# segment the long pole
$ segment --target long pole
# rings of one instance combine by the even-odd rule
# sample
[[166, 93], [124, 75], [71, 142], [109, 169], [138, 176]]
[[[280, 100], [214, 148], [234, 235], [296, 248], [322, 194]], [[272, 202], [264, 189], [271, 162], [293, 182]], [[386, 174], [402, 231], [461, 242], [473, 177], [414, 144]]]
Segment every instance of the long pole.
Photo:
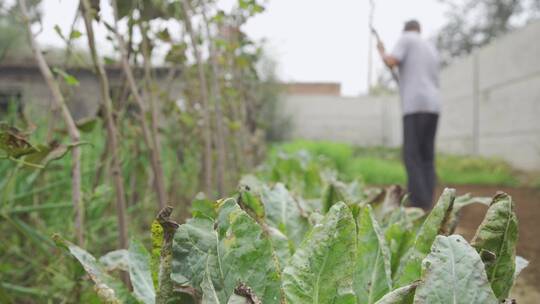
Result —
[[[372, 81], [372, 77], [373, 55], [373, 38], [372, 36], [368, 34], [368, 61], [367, 82], [367, 86], [368, 92], [371, 92]], [[368, 21], [368, 25], [371, 30], [373, 27], [373, 20], [375, 5], [373, 0], [370, 0], [370, 9]]]
[[[391, 74], [393, 79], [399, 87], [399, 79], [397, 74], [393, 68], [387, 66]], [[377, 32], [373, 27], [371, 27], [371, 31], [374, 36], [375, 36], [377, 43], [377, 44], [382, 43], [380, 37]]]

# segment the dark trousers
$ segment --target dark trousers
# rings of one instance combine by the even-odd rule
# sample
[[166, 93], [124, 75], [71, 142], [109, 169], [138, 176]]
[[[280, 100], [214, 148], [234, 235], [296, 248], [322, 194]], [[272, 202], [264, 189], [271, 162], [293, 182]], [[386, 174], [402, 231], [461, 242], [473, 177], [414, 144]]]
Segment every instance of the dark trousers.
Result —
[[430, 113], [413, 113], [404, 116], [403, 129], [404, 133], [403, 152], [403, 156], [408, 178], [408, 189], [410, 196], [411, 206], [418, 207], [428, 210], [432, 207], [433, 196], [436, 183], [435, 160], [435, 138], [438, 121], [438, 114]]

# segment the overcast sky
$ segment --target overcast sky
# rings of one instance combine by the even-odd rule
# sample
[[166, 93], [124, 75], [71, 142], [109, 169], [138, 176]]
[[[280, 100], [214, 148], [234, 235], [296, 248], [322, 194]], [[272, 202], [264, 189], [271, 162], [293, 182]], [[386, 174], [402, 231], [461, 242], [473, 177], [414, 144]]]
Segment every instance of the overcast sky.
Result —
[[[366, 91], [367, 85], [368, 48], [369, 31], [368, 26], [369, 0], [269, 0], [264, 13], [252, 19], [246, 26], [247, 33], [254, 39], [266, 39], [268, 52], [278, 64], [278, 76], [285, 81], [323, 81], [341, 82], [344, 95], [357, 95]], [[400, 36], [404, 21], [415, 17], [422, 23], [425, 37], [433, 36], [444, 23], [444, 7], [435, 0], [374, 0], [375, 6], [374, 24], [389, 49]], [[56, 24], [67, 31], [71, 24], [78, 1], [72, 0], [44, 0], [43, 6], [44, 18], [44, 29], [39, 38], [40, 42], [51, 45], [62, 45], [53, 29]], [[374, 51], [375, 72], [382, 70], [379, 58]], [[236, 0], [220, 0], [223, 6], [228, 6]], [[106, 49], [106, 41], [101, 34], [101, 43]], [[105, 1], [102, 7], [107, 7]], [[105, 13], [111, 12], [106, 9]]]

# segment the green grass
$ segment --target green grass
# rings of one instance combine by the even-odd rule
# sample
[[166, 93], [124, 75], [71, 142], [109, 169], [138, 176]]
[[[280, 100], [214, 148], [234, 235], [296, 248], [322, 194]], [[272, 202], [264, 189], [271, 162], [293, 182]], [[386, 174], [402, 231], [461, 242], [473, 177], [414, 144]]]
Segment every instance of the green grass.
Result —
[[[314, 155], [322, 155], [329, 159], [338, 171], [341, 178], [345, 180], [360, 179], [369, 184], [383, 185], [392, 184], [406, 184], [406, 174], [401, 159], [401, 149], [376, 147], [372, 148], [357, 147], [347, 144], [324, 141], [317, 141], [297, 140], [289, 142], [275, 144], [271, 149], [269, 157], [275, 157], [278, 151], [292, 153], [303, 149]], [[463, 185], [494, 185], [515, 186], [519, 184], [515, 173], [509, 165], [503, 161], [497, 159], [467, 156], [461, 156], [438, 154], [436, 164], [440, 184]]]
[[509, 165], [503, 161], [497, 159], [465, 156], [441, 155], [437, 161], [438, 175], [442, 182], [449, 184], [464, 184], [487, 185], [494, 185], [515, 186], [519, 183], [515, 173]]
[[381, 185], [392, 184], [406, 184], [406, 174], [404, 169], [398, 160], [387, 160], [380, 158], [369, 156], [365, 156], [363, 157], [356, 157], [352, 159], [349, 165], [344, 172], [346, 179], [360, 178], [369, 184]]

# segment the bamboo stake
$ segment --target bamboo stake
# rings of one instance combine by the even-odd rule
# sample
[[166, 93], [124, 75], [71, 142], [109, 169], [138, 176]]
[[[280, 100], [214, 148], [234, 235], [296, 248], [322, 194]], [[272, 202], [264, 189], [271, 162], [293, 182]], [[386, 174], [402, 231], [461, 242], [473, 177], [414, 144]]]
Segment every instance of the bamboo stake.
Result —
[[[143, 138], [149, 150], [150, 158], [155, 180], [154, 184], [158, 197], [159, 205], [160, 209], [166, 207], [167, 203], [167, 196], [161, 158], [159, 150], [159, 143], [157, 139], [157, 130], [153, 135], [147, 121], [145, 113], [146, 109], [144, 102], [139, 92], [129, 61], [126, 46], [124, 41], [118, 30], [118, 12], [116, 0], [110, 0], [113, 7], [114, 21], [114, 31], [118, 44], [122, 59], [122, 67], [127, 80], [132, 95], [141, 111], [139, 118], [143, 134]], [[156, 124], [157, 116], [153, 111], [151, 119], [153, 125]], [[145, 58], [145, 62], [147, 62], [148, 58]]]
[[92, 60], [97, 74], [100, 85], [100, 92], [102, 99], [109, 141], [109, 145], [111, 156], [111, 166], [115, 188], [117, 216], [119, 229], [119, 244], [120, 248], [127, 248], [128, 244], [126, 204], [125, 198], [124, 183], [122, 175], [120, 161], [118, 157], [118, 140], [116, 127], [113, 116], [113, 108], [110, 94], [108, 78], [104, 68], [98, 56], [95, 40], [94, 31], [92, 23], [93, 15], [92, 9], [88, 0], [81, 0], [81, 5], [82, 13], [87, 33], [88, 42], [91, 53]]
[[204, 152], [204, 171], [205, 191], [208, 196], [213, 197], [213, 176], [212, 143], [211, 119], [208, 98], [208, 88], [201, 54], [197, 44], [197, 38], [192, 25], [190, 13], [191, 12], [188, 0], [182, 0], [181, 2], [185, 25], [189, 35], [195, 57], [197, 63], [201, 97], [203, 109], [203, 119], [204, 123], [203, 128]]
[[211, 78], [211, 93], [215, 108], [216, 124], [216, 135], [215, 137], [217, 149], [217, 188], [219, 197], [221, 197], [224, 193], [226, 185], [225, 186], [226, 158], [227, 152], [225, 142], [226, 135], [224, 130], [222, 105], [221, 105], [219, 77], [220, 73], [217, 58], [217, 53], [210, 29], [209, 25], [209, 21], [206, 15], [204, 6], [202, 10], [202, 15], [205, 26], [207, 36], [209, 40], [209, 50], [210, 64], [212, 69]]

